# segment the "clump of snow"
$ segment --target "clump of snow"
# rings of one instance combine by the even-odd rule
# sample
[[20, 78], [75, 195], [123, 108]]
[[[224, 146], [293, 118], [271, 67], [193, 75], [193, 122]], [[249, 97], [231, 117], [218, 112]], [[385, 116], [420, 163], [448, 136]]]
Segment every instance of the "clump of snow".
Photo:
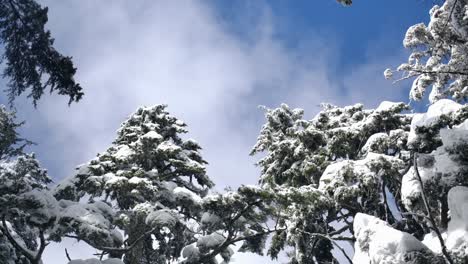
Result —
[[161, 209], [163, 210], [158, 210], [150, 213], [146, 218], [145, 222], [147, 225], [154, 226], [173, 226], [178, 222], [178, 218], [173, 214], [175, 213], [171, 211], [166, 209]]
[[202, 199], [200, 196], [184, 187], [176, 187], [173, 191], [174, 194], [176, 198], [183, 200], [184, 199], [188, 199], [194, 202], [195, 203], [201, 203]]
[[128, 180], [129, 185], [130, 184], [136, 185], [143, 184], [150, 184], [150, 180], [149, 180], [145, 178], [137, 177], [133, 177]]
[[193, 243], [191, 244], [186, 246], [182, 249], [182, 257], [186, 259], [193, 260], [198, 259], [200, 254], [199, 248]]
[[173, 192], [173, 191], [177, 186], [177, 184], [171, 181], [162, 181], [161, 184], [163, 188], [171, 192]]
[[388, 134], [384, 133], [376, 133], [369, 137], [366, 143], [362, 149], [363, 154], [364, 153], [371, 152], [377, 152], [377, 151], [380, 153], [384, 152], [381, 150], [384, 150], [388, 148], [388, 146], [387, 142], [389, 137]]
[[379, 104], [379, 105], [375, 110], [375, 112], [388, 112], [393, 111], [396, 109], [400, 108], [405, 104], [401, 102], [398, 102], [384, 101]]
[[147, 133], [142, 136], [141, 138], [148, 139], [160, 140], [164, 138], [161, 135], [155, 131], [151, 131]]
[[220, 222], [221, 218], [218, 216], [214, 214], [208, 212], [204, 212], [206, 213], [203, 213], [201, 220], [202, 225], [207, 226], [215, 226]]
[[201, 237], [197, 240], [196, 245], [200, 250], [201, 252], [205, 252], [220, 245], [225, 241], [225, 237], [221, 234], [217, 232], [215, 232], [208, 235], [204, 236]]
[[458, 110], [463, 106], [451, 100], [447, 99], [441, 99], [433, 104], [429, 107], [426, 113], [419, 114], [415, 114], [412, 120], [411, 125], [411, 130], [408, 139], [408, 143], [411, 144], [415, 143], [418, 139], [417, 130], [418, 127], [429, 127], [435, 124], [444, 116], [450, 116]]
[[158, 145], [157, 150], [157, 151], [161, 152], [165, 152], [172, 153], [180, 151], [181, 149], [180, 147], [173, 143], [168, 141], [165, 141]]
[[38, 190], [36, 189], [25, 193], [21, 195], [21, 199], [26, 203], [35, 205], [28, 209], [29, 221], [37, 225], [42, 225], [47, 223], [57, 218], [59, 210], [58, 209], [58, 204], [56, 200], [49, 191], [43, 190]]
[[405, 232], [402, 232], [391, 227], [384, 221], [369, 215], [358, 213], [354, 219], [354, 230], [356, 239], [355, 248], [355, 253], [353, 259], [353, 263], [366, 264], [378, 264], [389, 263], [397, 264], [410, 263], [409, 260], [415, 256], [417, 256], [419, 252], [430, 257], [432, 253], [425, 245], [413, 236]]
[[[437, 235], [433, 232], [430, 232], [424, 236], [424, 238], [422, 242], [425, 245], [432, 251], [437, 254], [442, 254], [442, 250], [440, 242]], [[444, 240], [445, 242], [447, 237], [447, 232], [446, 232], [441, 233], [441, 234]]]
[[118, 148], [117, 152], [114, 155], [117, 159], [124, 160], [126, 159], [135, 153], [128, 145], [120, 145], [116, 148]]
[[60, 212], [59, 216], [63, 225], [63, 228], [67, 227], [64, 232], [73, 232], [80, 236], [81, 238], [91, 240], [96, 244], [113, 245], [121, 245], [123, 241], [123, 237], [119, 232], [115, 232], [111, 227], [112, 220], [114, 216], [113, 210], [106, 204], [102, 202], [98, 202], [86, 204], [64, 200], [59, 200]]
[[451, 220], [448, 225], [448, 233], [447, 238], [446, 245], [449, 251], [457, 252], [455, 253], [466, 256], [468, 255], [468, 187], [458, 186], [451, 189], [448, 194], [448, 204], [451, 216]]
[[[402, 201], [406, 208], [412, 208], [414, 205], [415, 201], [419, 199], [421, 192], [421, 187], [420, 183], [417, 178], [413, 167], [411, 167], [406, 174], [402, 177], [401, 194]], [[421, 172], [427, 171], [419, 169], [420, 175], [421, 175]], [[424, 173], [422, 175], [426, 175]]]

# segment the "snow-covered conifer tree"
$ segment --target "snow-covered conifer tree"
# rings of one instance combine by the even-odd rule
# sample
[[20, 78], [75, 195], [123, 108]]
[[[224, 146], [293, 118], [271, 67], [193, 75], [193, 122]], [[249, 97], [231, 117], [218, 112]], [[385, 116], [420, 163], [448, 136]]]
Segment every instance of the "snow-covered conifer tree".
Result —
[[167, 112], [165, 104], [152, 107], [140, 108], [123, 123], [112, 146], [90, 162], [79, 167], [77, 174], [68, 181], [59, 185], [56, 190], [58, 197], [77, 200], [87, 195], [94, 201], [101, 201], [112, 206], [117, 215], [113, 223], [126, 237], [123, 247], [96, 247], [113, 256], [124, 256], [125, 263], [166, 263], [178, 258], [183, 247], [193, 242], [200, 214], [202, 198], [213, 184], [206, 174], [205, 163], [200, 154], [200, 146], [193, 139], [182, 139], [181, 135], [187, 132], [184, 123]]
[[303, 111], [299, 109], [290, 109], [286, 104], [276, 109], [267, 109], [266, 114], [267, 123], [263, 127], [252, 154], [265, 152], [266, 156], [258, 162], [262, 172], [260, 180], [262, 188], [282, 190], [286, 192], [292, 188], [299, 188], [314, 193], [315, 203], [305, 202], [283, 212], [281, 207], [278, 207], [287, 231], [281, 243], [295, 247], [295, 253], [291, 263], [320, 263], [334, 260], [331, 251], [336, 240], [354, 241], [352, 219], [356, 213], [363, 212], [378, 215], [394, 224], [395, 218], [390, 211], [387, 194], [390, 189], [396, 196], [401, 178], [395, 177], [408, 163], [409, 153], [406, 147], [406, 143], [410, 128], [411, 115], [402, 113], [408, 107], [402, 103], [383, 102], [376, 110], [366, 110], [359, 104], [342, 108], [324, 104], [324, 109], [313, 120], [302, 120]]

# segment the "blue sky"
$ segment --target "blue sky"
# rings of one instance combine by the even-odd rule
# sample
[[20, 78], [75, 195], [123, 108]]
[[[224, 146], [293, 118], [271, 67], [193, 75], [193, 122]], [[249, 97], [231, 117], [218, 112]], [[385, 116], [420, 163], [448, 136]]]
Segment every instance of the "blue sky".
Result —
[[[216, 190], [221, 191], [228, 186], [236, 187], [242, 184], [255, 184], [258, 178], [258, 171], [253, 164], [257, 158], [247, 156], [263, 123], [263, 114], [258, 105], [275, 107], [283, 102], [306, 110], [305, 118], [310, 119], [318, 112], [320, 102], [329, 102], [341, 105], [363, 102], [367, 107], [375, 107], [382, 100], [401, 100], [407, 102], [410, 82], [403, 82], [395, 85], [383, 79], [383, 70], [405, 61], [407, 54], [401, 44], [407, 28], [414, 24], [427, 21], [432, 1], [416, 0], [356, 0], [354, 6], [346, 8], [331, 0], [301, 1], [216, 1], [212, 0], [188, 1], [157, 1], [93, 0], [65, 1], [41, 0], [49, 9], [49, 26], [56, 40], [57, 47], [64, 53], [73, 57], [78, 70], [77, 79], [84, 87], [86, 95], [80, 103], [68, 107], [66, 98], [45, 95], [35, 110], [30, 101], [20, 98], [17, 102], [18, 117], [27, 122], [21, 133], [39, 144], [32, 148], [56, 182], [73, 174], [74, 167], [91, 159], [99, 152], [104, 151], [113, 140], [120, 123], [139, 106], [165, 103], [169, 105], [168, 110], [188, 123], [191, 136], [202, 144], [204, 157], [209, 163], [208, 172], [217, 185]], [[53, 244], [46, 252], [46, 264], [64, 263], [63, 248]], [[91, 253], [84, 245], [66, 241], [72, 257], [92, 257]], [[248, 255], [237, 255], [238, 263], [271, 263], [264, 259]]]
[[260, 3], [253, 1], [208, 1], [208, 3], [213, 4], [217, 10], [219, 15], [225, 22], [229, 29], [244, 37], [250, 33], [249, 24], [244, 22], [245, 14], [258, 17], [258, 13], [251, 10], [264, 4], [268, 6], [273, 17], [276, 28], [275, 37], [284, 42], [289, 49], [297, 49], [304, 40], [315, 39], [318, 35], [333, 41], [332, 45], [336, 47], [338, 54], [336, 67], [338, 72], [351, 68], [365, 60], [369, 52], [369, 44], [380, 44], [382, 47], [376, 47], [380, 53], [393, 55], [392, 53], [402, 50], [402, 39], [409, 25], [428, 21], [428, 12], [434, 1], [420, 0], [397, 0], [393, 1], [375, 0], [356, 0], [352, 7], [342, 7], [332, 0], [306, 1], [291, 1], [273, 0]]

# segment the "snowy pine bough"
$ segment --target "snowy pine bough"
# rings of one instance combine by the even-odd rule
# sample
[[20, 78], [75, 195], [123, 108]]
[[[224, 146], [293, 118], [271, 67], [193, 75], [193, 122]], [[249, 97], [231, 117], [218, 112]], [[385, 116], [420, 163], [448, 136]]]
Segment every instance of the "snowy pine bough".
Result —
[[[429, 99], [431, 103], [443, 98], [452, 98], [457, 101], [466, 101], [468, 94], [468, 64], [467, 60], [468, 52], [467, 42], [468, 36], [468, 12], [466, 0], [446, 0], [441, 6], [435, 5], [430, 11], [430, 21], [428, 25], [422, 23], [411, 26], [407, 31], [403, 44], [407, 48], [411, 49], [412, 52], [408, 59], [408, 62], [400, 65], [396, 70], [403, 72], [401, 79], [414, 78], [410, 93], [410, 99], [417, 100], [421, 100], [424, 96], [430, 87]], [[385, 71], [385, 78], [392, 78], [393, 72], [389, 69]]]

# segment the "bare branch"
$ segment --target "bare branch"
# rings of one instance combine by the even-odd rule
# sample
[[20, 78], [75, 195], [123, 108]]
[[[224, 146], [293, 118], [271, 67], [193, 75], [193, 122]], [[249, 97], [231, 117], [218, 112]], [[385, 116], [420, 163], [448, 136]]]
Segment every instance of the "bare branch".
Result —
[[42, 255], [45, 249], [48, 244], [46, 241], [44, 233], [44, 231], [42, 230], [39, 231], [40, 245], [38, 251], [36, 255], [35, 259], [37, 263], [40, 263], [40, 261], [42, 257]]
[[67, 248], [65, 248], [65, 253], [68, 260], [69, 261], [71, 261], [71, 258], [67, 250]]
[[346, 225], [342, 227], [341, 228], [331, 232], [330, 231], [328, 235], [331, 236], [340, 234], [345, 231], [348, 230], [349, 227]]

